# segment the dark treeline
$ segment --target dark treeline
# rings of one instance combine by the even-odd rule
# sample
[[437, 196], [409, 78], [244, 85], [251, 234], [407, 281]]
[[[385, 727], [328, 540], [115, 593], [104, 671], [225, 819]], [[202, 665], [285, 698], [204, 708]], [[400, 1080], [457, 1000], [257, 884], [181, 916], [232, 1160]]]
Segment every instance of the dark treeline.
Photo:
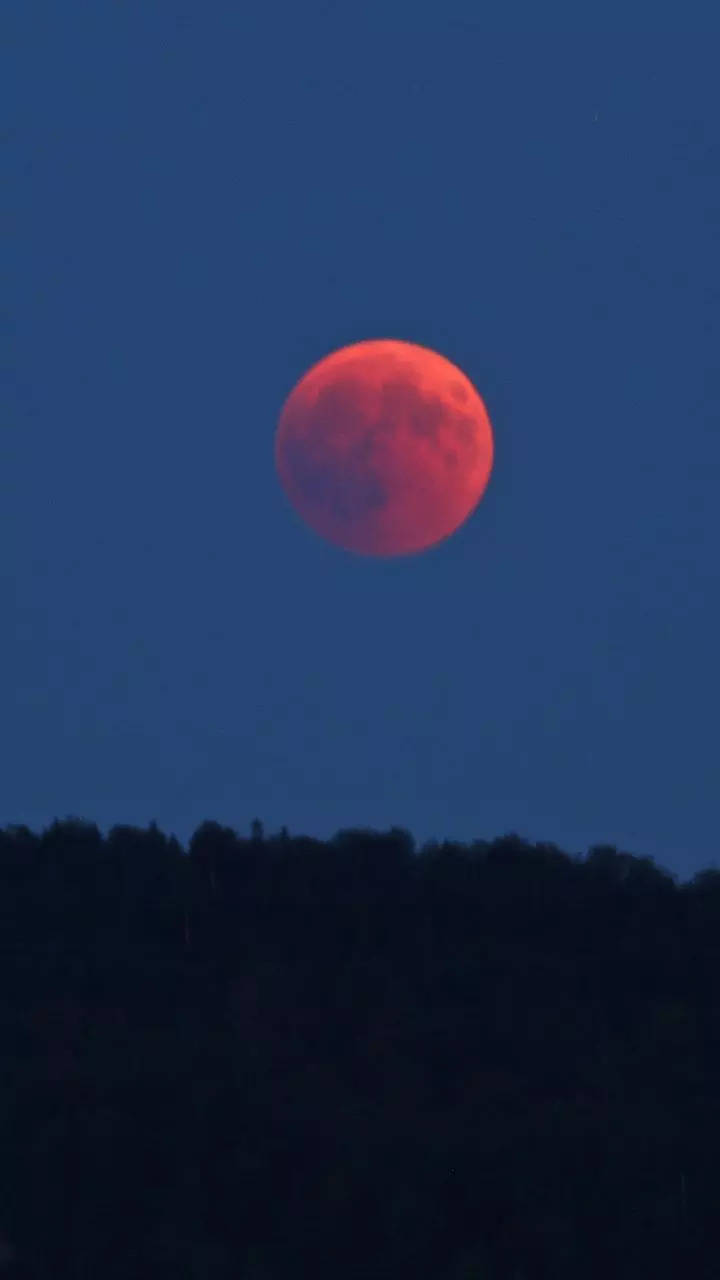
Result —
[[598, 846], [582, 857], [518, 838], [416, 847], [407, 832], [344, 831], [329, 841], [264, 834], [257, 822], [249, 839], [210, 821], [198, 828], [186, 849], [156, 827], [116, 826], [104, 837], [95, 825], [69, 818], [38, 834], [18, 825], [0, 830], [1, 1043], [0, 1274], [4, 1280], [347, 1280], [609, 1280], [713, 1278], [720, 1274], [720, 871], [706, 870], [683, 884], [650, 860]]

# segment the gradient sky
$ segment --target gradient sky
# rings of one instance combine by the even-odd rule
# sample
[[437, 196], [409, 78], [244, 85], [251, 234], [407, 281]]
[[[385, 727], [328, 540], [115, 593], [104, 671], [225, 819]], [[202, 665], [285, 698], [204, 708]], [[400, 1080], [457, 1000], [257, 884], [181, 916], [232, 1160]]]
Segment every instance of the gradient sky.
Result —
[[[265, 0], [20, 0], [9, 7], [13, 75], [2, 153], [10, 173], [9, 384], [0, 458], [1, 699], [0, 825], [23, 822], [38, 830], [57, 817], [158, 825], [185, 841], [203, 819], [328, 836], [344, 825], [407, 826], [417, 838], [489, 838], [511, 831], [579, 853], [598, 841], [650, 856], [682, 877], [719, 862], [720, 143], [719, 12], [715, 4], [576, 4], [395, 0], [353, 6]], [[464, 369], [486, 401], [495, 432], [495, 468], [483, 503], [457, 535], [426, 554], [387, 561], [356, 557], [319, 540], [292, 511], [273, 471], [273, 431], [285, 397], [307, 367], [338, 346], [369, 337], [398, 337], [437, 349]]]

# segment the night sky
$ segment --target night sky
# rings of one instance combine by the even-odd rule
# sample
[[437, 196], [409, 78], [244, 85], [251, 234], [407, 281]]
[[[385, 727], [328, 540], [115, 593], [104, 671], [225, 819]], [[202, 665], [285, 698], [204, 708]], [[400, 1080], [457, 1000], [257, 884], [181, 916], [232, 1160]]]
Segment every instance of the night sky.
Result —
[[[158, 825], [183, 840], [207, 817], [247, 833], [251, 822], [327, 837], [343, 826], [408, 827], [418, 840], [521, 834], [579, 854], [600, 841], [653, 858], [682, 877], [719, 862], [720, 234], [720, 13], [715, 4], [579, 6], [408, 0], [354, 6], [261, 0], [29, 0], [9, 6], [12, 74], [2, 151], [10, 183], [6, 313], [10, 316], [9, 383], [0, 454], [2, 633], [0, 821], [40, 829], [58, 817]], [[384, 559], [353, 555], [319, 539], [292, 510], [275, 474], [272, 437], [285, 397], [309, 366], [343, 344], [383, 336], [431, 346], [461, 367], [484, 397], [495, 432], [495, 466], [483, 502], [453, 537], [421, 555]]]

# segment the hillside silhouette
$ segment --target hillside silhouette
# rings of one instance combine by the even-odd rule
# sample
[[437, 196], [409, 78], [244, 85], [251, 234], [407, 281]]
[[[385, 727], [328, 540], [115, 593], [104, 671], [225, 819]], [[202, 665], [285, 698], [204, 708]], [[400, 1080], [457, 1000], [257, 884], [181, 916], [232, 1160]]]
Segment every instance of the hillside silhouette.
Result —
[[340, 1280], [596, 1280], [713, 1278], [720, 1274], [720, 870], [706, 869], [684, 884], [648, 859], [598, 845], [582, 857], [511, 835], [490, 841], [416, 845], [407, 831], [342, 830], [330, 841], [265, 832], [257, 820], [248, 837], [208, 820], [185, 847], [156, 827], [114, 826], [105, 837], [94, 825], [72, 817], [36, 833], [22, 825], [0, 829], [1, 1040], [0, 1271], [1, 1280]]

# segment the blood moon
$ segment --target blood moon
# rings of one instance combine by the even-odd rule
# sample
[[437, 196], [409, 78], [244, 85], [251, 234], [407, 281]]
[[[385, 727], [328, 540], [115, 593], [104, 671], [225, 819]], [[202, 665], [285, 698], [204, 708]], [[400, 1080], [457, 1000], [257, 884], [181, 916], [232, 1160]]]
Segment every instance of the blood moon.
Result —
[[448, 537], [469, 517], [485, 491], [493, 463], [493, 434], [484, 402], [466, 375], [444, 356], [414, 343], [389, 339], [362, 341], [336, 350], [311, 367], [293, 388], [282, 409], [275, 436], [275, 460], [281, 483], [294, 508], [313, 530], [331, 542], [352, 552], [379, 557], [419, 552]]

